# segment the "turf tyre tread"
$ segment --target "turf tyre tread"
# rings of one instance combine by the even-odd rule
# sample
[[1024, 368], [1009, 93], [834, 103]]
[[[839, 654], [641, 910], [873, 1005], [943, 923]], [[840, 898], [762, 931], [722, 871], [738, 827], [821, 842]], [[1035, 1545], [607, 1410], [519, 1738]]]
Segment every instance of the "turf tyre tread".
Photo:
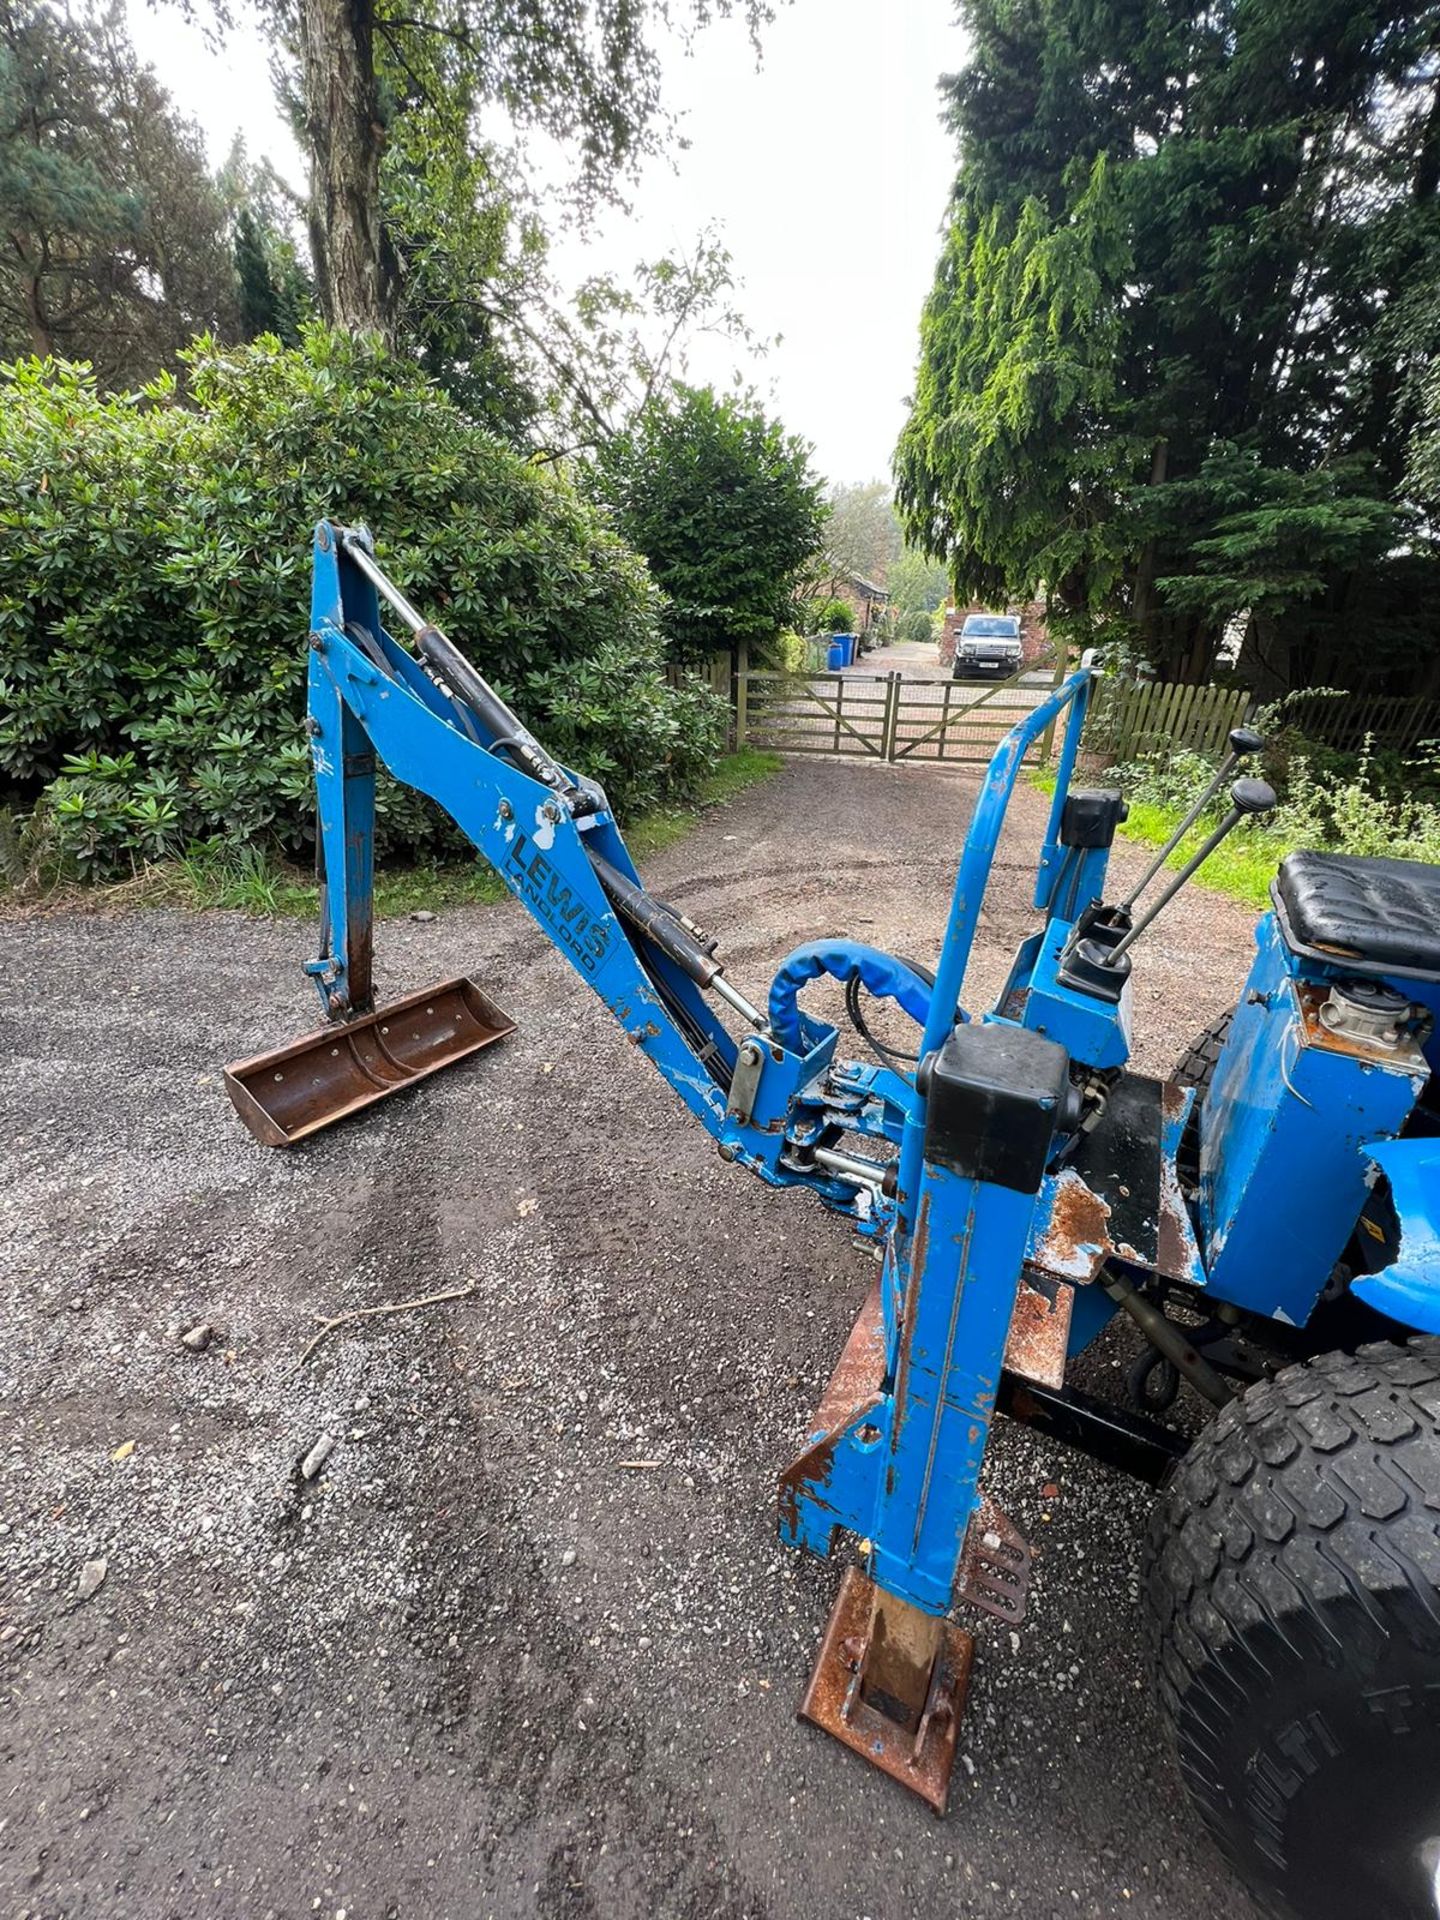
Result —
[[[1177, 1466], [1155, 1506], [1148, 1543], [1147, 1606], [1158, 1657], [1160, 1694], [1186, 1787], [1219, 1846], [1268, 1912], [1310, 1916], [1370, 1912], [1396, 1920], [1426, 1911], [1401, 1868], [1401, 1884], [1366, 1877], [1389, 1871], [1380, 1848], [1343, 1817], [1344, 1782], [1392, 1766], [1440, 1752], [1440, 1338], [1322, 1355], [1253, 1387], [1219, 1414]], [[1327, 1842], [1343, 1856], [1337, 1864], [1316, 1859]]]

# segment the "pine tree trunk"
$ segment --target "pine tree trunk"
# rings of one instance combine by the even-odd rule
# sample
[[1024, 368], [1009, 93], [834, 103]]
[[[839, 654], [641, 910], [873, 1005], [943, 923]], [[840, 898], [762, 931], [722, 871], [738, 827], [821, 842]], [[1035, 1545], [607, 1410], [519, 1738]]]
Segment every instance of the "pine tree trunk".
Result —
[[[1153, 664], [1159, 664], [1160, 654], [1157, 630], [1157, 603], [1154, 585], [1157, 569], [1156, 543], [1152, 537], [1141, 550], [1136, 566], [1133, 600], [1133, 618], [1142, 651]], [[1148, 485], [1163, 485], [1168, 473], [1168, 442], [1161, 437], [1153, 446]]]
[[373, 0], [299, 0], [299, 37], [311, 179], [309, 217], [318, 295], [326, 321], [353, 332], [377, 331], [389, 337], [393, 316], [382, 242], [379, 196], [379, 167], [385, 139], [374, 69]]
[[37, 274], [25, 274], [23, 280], [26, 312], [32, 353], [41, 358], [52, 357], [56, 351], [53, 335], [43, 307], [40, 278]]

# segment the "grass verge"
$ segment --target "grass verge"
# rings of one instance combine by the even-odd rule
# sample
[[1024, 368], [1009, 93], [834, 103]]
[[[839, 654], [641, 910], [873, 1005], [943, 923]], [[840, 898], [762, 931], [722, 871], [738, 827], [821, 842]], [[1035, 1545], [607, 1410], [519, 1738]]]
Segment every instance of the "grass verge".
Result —
[[[226, 909], [262, 916], [301, 917], [318, 912], [318, 889], [312, 877], [299, 868], [282, 864], [253, 847], [233, 849], [220, 845], [195, 847], [178, 859], [147, 867], [131, 879], [111, 885], [57, 889], [47, 901], [115, 907], [177, 906], [192, 909]], [[486, 861], [425, 864], [375, 874], [375, 910], [378, 918], [397, 918], [419, 909], [436, 910], [503, 899], [508, 891]], [[720, 758], [689, 805], [661, 808], [639, 818], [626, 831], [627, 845], [638, 863], [682, 839], [708, 808], [719, 805], [779, 771], [780, 756], [747, 748]]]
[[[1243, 824], [1213, 853], [1196, 875], [1194, 883], [1262, 909], [1269, 906], [1269, 887], [1281, 859], [1292, 849], [1283, 837]], [[1183, 816], [1183, 811], [1132, 799], [1128, 817], [1119, 830], [1121, 838], [1153, 847], [1163, 846]], [[1167, 868], [1179, 869], [1214, 825], [1210, 820], [1197, 825], [1166, 861]], [[1055, 781], [1052, 771], [1037, 771], [1030, 778], [1044, 792], [1053, 793]]]

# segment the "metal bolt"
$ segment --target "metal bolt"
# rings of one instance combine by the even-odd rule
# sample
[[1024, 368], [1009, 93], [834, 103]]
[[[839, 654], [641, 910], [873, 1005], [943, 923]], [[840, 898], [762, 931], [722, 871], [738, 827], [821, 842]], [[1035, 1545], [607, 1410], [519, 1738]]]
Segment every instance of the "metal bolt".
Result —
[[499, 804], [498, 813], [500, 819], [508, 821], [513, 818], [513, 808], [508, 800], [502, 799]]
[[543, 818], [552, 823], [558, 823], [561, 817], [560, 808], [553, 802], [546, 802], [541, 809]]
[[320, 737], [322, 730], [321, 723], [313, 716], [307, 716], [305, 723], [305, 730], [308, 736], [312, 738]]
[[739, 1150], [734, 1143], [726, 1141], [717, 1142], [717, 1150], [721, 1159], [727, 1162], [733, 1162], [738, 1158]]
[[323, 653], [325, 644], [323, 633], [316, 631], [312, 631], [309, 636], [309, 645], [312, 650]]

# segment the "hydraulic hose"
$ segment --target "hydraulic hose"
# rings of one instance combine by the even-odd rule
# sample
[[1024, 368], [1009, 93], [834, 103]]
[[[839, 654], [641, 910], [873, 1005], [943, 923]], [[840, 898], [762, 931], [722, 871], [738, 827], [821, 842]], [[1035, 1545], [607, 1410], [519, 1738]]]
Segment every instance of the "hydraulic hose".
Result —
[[770, 1024], [777, 1040], [792, 1051], [802, 1051], [805, 1044], [798, 1001], [800, 988], [824, 973], [846, 984], [857, 978], [874, 996], [895, 999], [917, 1024], [923, 1024], [929, 1008], [931, 983], [905, 961], [861, 943], [840, 939], [811, 942], [795, 950], [783, 962], [772, 983], [769, 1004]]
[[674, 913], [596, 851], [587, 847], [588, 857], [604, 891], [621, 918], [647, 938], [703, 990], [711, 987], [723, 969], [706, 948], [679, 920]]
[[[872, 1033], [863, 1016], [861, 1000], [862, 977], [856, 972], [846, 982], [844, 999], [847, 1014], [858, 1035], [884, 1064], [904, 1067], [917, 1065], [920, 1058], [919, 1050], [912, 1052], [891, 1046]], [[903, 956], [897, 956], [901, 965], [907, 968], [929, 987], [934, 987], [934, 972], [922, 964]]]

